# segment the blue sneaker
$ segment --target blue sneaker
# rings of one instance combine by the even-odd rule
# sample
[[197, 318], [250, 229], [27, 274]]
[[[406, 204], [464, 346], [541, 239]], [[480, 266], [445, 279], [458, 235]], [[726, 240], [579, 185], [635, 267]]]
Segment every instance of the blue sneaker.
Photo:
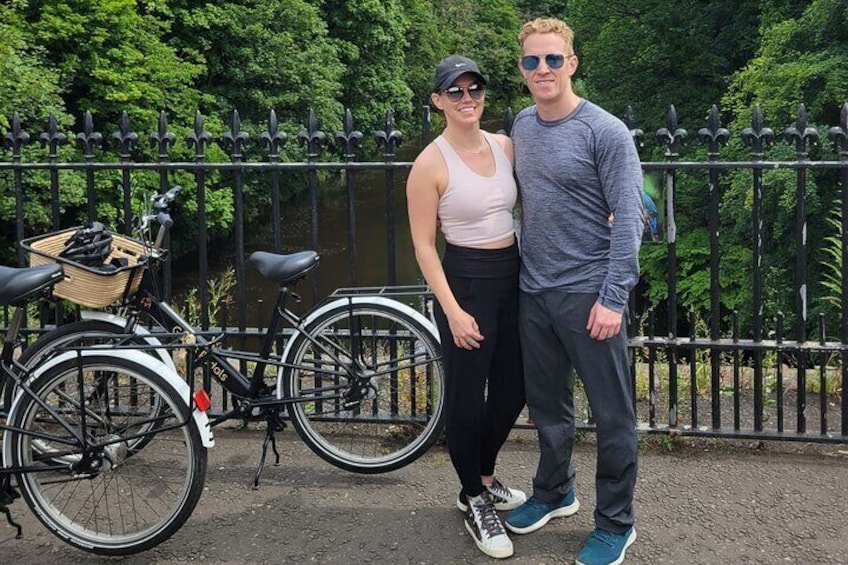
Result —
[[576, 561], [576, 565], [620, 565], [624, 560], [626, 551], [629, 546], [633, 544], [636, 538], [636, 530], [632, 527], [625, 532], [618, 534], [604, 529], [596, 528], [582, 548]]
[[571, 516], [577, 512], [580, 505], [574, 494], [574, 490], [572, 488], [559, 503], [553, 504], [546, 503], [535, 496], [531, 496], [525, 503], [509, 513], [505, 521], [506, 528], [515, 533], [522, 534], [533, 532], [544, 526], [552, 518]]

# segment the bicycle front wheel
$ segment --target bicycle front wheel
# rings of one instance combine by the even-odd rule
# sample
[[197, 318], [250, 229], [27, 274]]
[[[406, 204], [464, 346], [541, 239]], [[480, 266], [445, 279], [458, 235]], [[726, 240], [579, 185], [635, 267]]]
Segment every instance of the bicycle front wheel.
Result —
[[[187, 520], [201, 496], [208, 457], [185, 402], [174, 388], [154, 371], [132, 360], [106, 354], [83, 357], [81, 371], [76, 357], [48, 369], [30, 384], [33, 395], [24, 393], [9, 418], [14, 429], [8, 432], [14, 466], [26, 468], [17, 477], [23, 496], [40, 521], [54, 534], [79, 549], [103, 555], [127, 555], [148, 549], [167, 539]], [[141, 437], [145, 439], [145, 449], [133, 453], [130, 445]]]
[[384, 303], [356, 303], [329, 310], [308, 324], [294, 339], [284, 375], [284, 394], [297, 400], [288, 407], [293, 426], [308, 446], [323, 459], [340, 468], [358, 473], [379, 473], [398, 469], [417, 459], [435, 442], [443, 428], [444, 378], [439, 346], [427, 328], [406, 313]]

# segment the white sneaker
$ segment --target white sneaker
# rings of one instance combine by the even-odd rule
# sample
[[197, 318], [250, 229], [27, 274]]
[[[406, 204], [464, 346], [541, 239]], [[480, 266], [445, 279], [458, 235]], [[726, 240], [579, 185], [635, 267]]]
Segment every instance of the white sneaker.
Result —
[[[491, 485], [485, 485], [492, 499], [495, 509], [499, 511], [507, 511], [515, 509], [527, 500], [526, 494], [520, 490], [508, 488], [496, 478]], [[467, 502], [467, 498], [464, 492], [460, 491], [456, 503], [457, 508], [462, 512], [466, 512], [468, 508]]]
[[513, 546], [497, 513], [490, 493], [487, 491], [478, 496], [468, 497], [468, 509], [465, 514], [465, 526], [474, 539], [477, 546], [483, 553], [494, 558], [506, 558], [512, 556], [514, 552]]

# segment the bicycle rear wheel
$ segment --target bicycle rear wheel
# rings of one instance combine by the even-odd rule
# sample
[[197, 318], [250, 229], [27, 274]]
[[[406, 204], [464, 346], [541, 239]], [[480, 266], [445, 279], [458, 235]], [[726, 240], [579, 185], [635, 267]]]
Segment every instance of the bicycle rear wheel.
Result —
[[404, 312], [383, 303], [358, 303], [351, 306], [343, 305], [328, 311], [311, 322], [295, 337], [286, 363], [293, 365], [284, 371], [283, 391], [287, 397], [301, 399], [288, 407], [293, 426], [308, 446], [323, 459], [342, 469], [362, 473], [380, 473], [400, 468], [420, 457], [437, 439], [443, 427], [444, 379], [439, 347], [427, 328]]
[[[10, 415], [11, 426], [22, 431], [8, 430], [13, 465], [29, 468], [18, 476], [18, 482], [26, 502], [45, 526], [64, 541], [82, 550], [103, 555], [126, 555], [149, 549], [171, 536], [190, 516], [202, 493], [208, 455], [183, 398], [157, 373], [138, 363], [115, 355], [84, 356], [81, 373], [75, 357], [46, 370], [29, 385], [34, 395], [24, 393]], [[141, 434], [146, 444], [143, 450], [132, 453], [130, 445]], [[75, 435], [86, 438], [87, 450]], [[103, 394], [91, 394], [92, 389], [104, 390]], [[154, 418], [158, 425], [149, 425]]]
[[[54, 329], [42, 335], [22, 352], [16, 361], [30, 372], [46, 359], [65, 348], [76, 347], [86, 347], [107, 344], [118, 346], [140, 346], [145, 352], [161, 359], [164, 350], [151, 349], [150, 341], [159, 342], [149, 336], [131, 335], [119, 340], [115, 337], [127, 333], [123, 327], [100, 320], [81, 320], [58, 326]], [[5, 389], [5, 405], [10, 406], [18, 388], [13, 381]], [[142, 449], [151, 436], [141, 436], [130, 443], [132, 452]], [[102, 394], [102, 389], [107, 385], [104, 381], [97, 389], [92, 389], [91, 394]], [[161, 400], [161, 396], [154, 394], [150, 400], [157, 403]], [[152, 428], [157, 425], [157, 419], [152, 419], [148, 425]]]

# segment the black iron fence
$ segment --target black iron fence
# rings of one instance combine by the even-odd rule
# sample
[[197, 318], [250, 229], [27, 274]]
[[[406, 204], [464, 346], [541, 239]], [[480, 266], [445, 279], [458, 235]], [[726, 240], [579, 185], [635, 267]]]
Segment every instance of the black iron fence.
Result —
[[[746, 158], [722, 159], [722, 150], [734, 137], [720, 125], [718, 108], [712, 107], [707, 123], [693, 137], [680, 126], [673, 106], [668, 112], [667, 125], [656, 132], [656, 143], [665, 151], [663, 160], [642, 162], [646, 175], [659, 180], [660, 200], [651, 238], [665, 251], [667, 296], [649, 301], [636, 291], [631, 300], [629, 332], [633, 354], [632, 371], [640, 428], [647, 432], [723, 437], [848, 442], [848, 292], [848, 264], [841, 262], [848, 249], [848, 107], [842, 106], [839, 123], [820, 137], [801, 105], [794, 124], [776, 135], [756, 108], [750, 125], [736, 136], [746, 149]], [[233, 195], [232, 246], [236, 278], [234, 308], [213, 321], [209, 316], [209, 286], [198, 286], [199, 328], [224, 327], [229, 336], [244, 340], [262, 331], [247, 324], [246, 229], [245, 196], [260, 191], [268, 201], [272, 249], [281, 252], [282, 185], [295, 183], [308, 193], [310, 242], [317, 249], [320, 224], [318, 199], [330, 172], [346, 193], [346, 238], [348, 284], [358, 284], [357, 222], [370, 221], [357, 215], [357, 182], [366, 174], [380, 174], [385, 197], [385, 285], [397, 284], [398, 185], [412, 162], [396, 160], [396, 151], [403, 138], [388, 111], [382, 129], [372, 132], [370, 145], [348, 111], [333, 139], [321, 130], [312, 111], [295, 140], [303, 154], [297, 161], [280, 158], [287, 139], [272, 111], [264, 132], [252, 137], [243, 131], [238, 113], [233, 111], [228, 130], [216, 139], [206, 130], [200, 113], [184, 139], [177, 140], [162, 112], [156, 130], [147, 137], [156, 157], [139, 160], [139, 135], [131, 129], [126, 113], [110, 138], [97, 131], [90, 113], [84, 117], [82, 131], [72, 135], [63, 133], [51, 116], [44, 131], [30, 136], [16, 114], [4, 136], [4, 153], [0, 154], [0, 196], [15, 205], [13, 237], [19, 240], [36, 234], [25, 209], [35, 190], [50, 203], [48, 230], [58, 230], [78, 223], [79, 217], [63, 207], [63, 189], [70, 178], [86, 192], [83, 217], [93, 222], [106, 205], [118, 211], [119, 230], [130, 234], [134, 220], [133, 189], [141, 175], [154, 176], [160, 192], [170, 188], [177, 174], [194, 201], [199, 281], [210, 278], [210, 247], [207, 196], [211, 183], [224, 184]], [[826, 171], [839, 185], [839, 218], [832, 261], [837, 262], [838, 339], [829, 339], [825, 319], [809, 320], [807, 295], [810, 243], [807, 239], [808, 220], [823, 222], [824, 217], [807, 218], [806, 205], [808, 175]], [[769, 312], [763, 260], [770, 251], [763, 243], [770, 218], [764, 217], [763, 203], [769, 187], [765, 174], [776, 169], [795, 172], [794, 312]], [[743, 212], [750, 215], [750, 316], [740, 324], [740, 315], [723, 305], [722, 278], [725, 266], [720, 229], [723, 185], [734, 171], [746, 172], [750, 198]], [[684, 187], [683, 175], [707, 188], [708, 208], [708, 266], [701, 274], [709, 280], [709, 304], [706, 315], [697, 315], [679, 302], [680, 264], [688, 259], [678, 255], [677, 208]], [[770, 159], [769, 146], [781, 144], [780, 137], [795, 151], [792, 159]], [[629, 109], [624, 119], [641, 150], [646, 137]], [[162, 273], [166, 298], [171, 296], [173, 268], [169, 262]], [[682, 147], [700, 147], [701, 158], [686, 161], [680, 158]], [[422, 144], [430, 140], [430, 112], [423, 108]], [[98, 187], [107, 176], [119, 188], [106, 198]], [[228, 160], [207, 158], [213, 142], [227, 153]], [[60, 147], [75, 138], [79, 151], [60, 157]], [[183, 143], [180, 155], [193, 154], [190, 159], [172, 160], [175, 144]], [[503, 117], [503, 131], [509, 132], [513, 114], [508, 110]], [[820, 159], [810, 159], [810, 146], [818, 142]], [[584, 427], [591, 427], [591, 414], [585, 409]], [[28, 260], [18, 249], [18, 263]]]

